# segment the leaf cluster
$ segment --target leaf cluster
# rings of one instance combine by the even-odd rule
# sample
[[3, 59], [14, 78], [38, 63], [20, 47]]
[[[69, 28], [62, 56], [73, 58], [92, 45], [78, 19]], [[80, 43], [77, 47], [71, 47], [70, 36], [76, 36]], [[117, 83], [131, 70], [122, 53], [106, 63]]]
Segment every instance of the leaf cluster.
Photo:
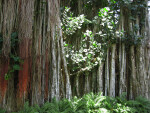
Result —
[[[142, 16], [138, 18], [140, 23], [135, 24], [136, 22], [137, 14], [138, 16], [141, 14], [145, 7], [145, 2], [143, 2], [139, 0], [135, 0], [135, 3], [131, 0], [109, 0], [109, 7], [100, 8], [97, 16], [94, 17], [94, 19], [88, 22], [84, 15], [81, 15], [77, 17], [73, 17], [73, 13], [69, 11], [71, 9], [66, 7], [64, 13], [63, 12], [62, 25], [62, 29], [64, 33], [65, 40], [72, 38], [79, 38], [79, 39], [81, 43], [77, 43], [81, 46], [77, 48], [75, 47], [79, 45], [73, 45], [73, 46], [70, 44], [65, 42], [66, 57], [68, 62], [68, 67], [72, 67], [70, 71], [71, 73], [75, 73], [83, 69], [87, 69], [87, 71], [91, 70], [94, 67], [98, 65], [100, 61], [104, 61], [105, 59], [106, 51], [111, 45], [115, 43], [119, 43], [119, 42], [121, 38], [122, 43], [125, 43], [126, 47], [130, 47], [132, 45], [139, 45], [142, 43], [142, 39], [146, 36], [143, 35], [141, 31], [142, 26], [141, 22], [143, 21]], [[120, 10], [122, 11], [122, 8], [128, 11], [129, 20], [131, 20], [132, 26], [128, 31], [118, 30], [120, 18], [122, 16]], [[87, 22], [88, 26], [88, 28], [82, 24], [86, 23]], [[94, 33], [92, 33], [91, 28], [92, 30], [94, 25]], [[80, 33], [76, 31], [80, 29]], [[93, 3], [90, 0], [89, 3]], [[141, 12], [140, 14], [136, 13]], [[73, 37], [73, 33], [75, 37]], [[96, 27], [96, 32], [95, 30]]]
[[87, 30], [83, 35], [80, 48], [78, 49], [80, 50], [74, 50], [73, 47], [75, 46], [71, 47], [67, 44], [65, 44], [65, 49], [67, 53], [66, 57], [68, 62], [71, 62], [71, 65], [68, 67], [73, 66], [72, 71], [75, 72], [73, 71], [78, 71], [80, 69], [86, 69], [84, 68], [88, 69], [85, 71], [88, 71], [92, 69], [93, 67], [97, 66], [99, 61], [101, 61], [103, 56], [103, 52], [101, 46], [101, 44], [94, 40], [94, 39], [92, 31]]
[[[21, 69], [20, 64], [21, 63], [23, 63], [23, 59], [22, 61], [21, 59], [18, 55], [18, 53], [16, 47], [17, 49], [19, 45], [17, 44], [19, 44], [18, 33], [17, 32], [13, 32], [11, 35], [10, 41], [11, 43], [10, 42], [11, 48], [11, 50], [9, 54], [10, 61], [10, 65], [9, 69], [7, 73], [5, 73], [5, 80], [7, 80], [11, 77], [14, 72], [20, 70]], [[0, 54], [2, 54], [2, 49], [3, 41], [3, 37], [1, 33], [0, 36]]]
[[81, 29], [82, 25], [85, 24], [90, 23], [90, 21], [89, 20], [85, 18], [84, 14], [82, 14], [77, 17], [73, 17], [73, 13], [71, 11], [70, 13], [70, 8], [66, 7], [65, 8], [65, 9], [62, 15], [62, 29], [65, 35], [72, 35], [79, 29]]

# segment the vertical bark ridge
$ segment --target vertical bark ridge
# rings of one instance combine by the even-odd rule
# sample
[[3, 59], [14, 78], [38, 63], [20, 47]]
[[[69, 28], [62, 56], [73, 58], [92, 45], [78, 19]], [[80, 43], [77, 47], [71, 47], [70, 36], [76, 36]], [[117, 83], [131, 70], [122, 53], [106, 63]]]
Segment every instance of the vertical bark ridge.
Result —
[[[31, 71], [30, 65], [31, 59], [32, 36], [32, 28], [33, 24], [32, 22], [34, 7], [34, 1], [26, 0], [20, 0], [19, 13], [19, 32], [18, 37], [20, 42], [19, 47], [19, 54], [20, 58], [24, 60], [24, 63], [20, 65], [22, 69], [19, 72], [19, 76], [18, 74], [19, 79], [18, 88], [18, 97], [23, 99], [19, 99], [17, 100], [22, 102], [21, 103], [25, 101], [25, 99], [27, 96], [28, 89], [27, 89], [29, 85], [29, 79]], [[19, 101], [18, 103], [20, 103]]]

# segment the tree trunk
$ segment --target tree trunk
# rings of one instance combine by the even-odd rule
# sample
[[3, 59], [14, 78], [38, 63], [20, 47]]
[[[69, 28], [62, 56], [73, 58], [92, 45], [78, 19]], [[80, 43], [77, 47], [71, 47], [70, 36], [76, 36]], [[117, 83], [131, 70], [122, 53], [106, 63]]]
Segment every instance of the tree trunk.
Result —
[[103, 87], [104, 89], [103, 83], [104, 85], [103, 81], [104, 83], [103, 78], [103, 72], [104, 62], [100, 61], [99, 60], [99, 64], [97, 76], [97, 91], [99, 92], [103, 92]]
[[110, 96], [115, 97], [115, 84], [116, 80], [115, 82], [116, 77], [115, 68], [115, 56], [116, 48], [116, 44], [114, 44], [112, 45], [111, 58], [111, 67], [110, 80]]
[[130, 47], [131, 57], [131, 72], [130, 85], [130, 99], [132, 99], [137, 96], [137, 87], [138, 87], [137, 83], [136, 72], [135, 59], [134, 46], [132, 46]]
[[119, 90], [120, 88], [119, 93], [120, 96], [123, 92], [127, 92], [127, 88], [126, 77], [126, 55], [125, 46], [124, 42], [121, 46], [120, 44], [121, 48], [120, 46], [121, 50], [122, 51], [119, 51], [121, 55], [119, 56], [121, 57], [120, 60], [120, 78], [119, 85], [120, 87]]
[[63, 43], [62, 32], [60, 32], [61, 42], [60, 41], [61, 47], [61, 53], [63, 64], [66, 77], [66, 99], [67, 97], [70, 101], [72, 95], [70, 81], [70, 77], [68, 73], [67, 66], [67, 62], [66, 61], [64, 48]]
[[110, 90], [109, 92], [110, 87], [110, 83], [109, 70], [109, 47], [107, 50], [107, 55], [105, 65], [105, 96], [111, 95], [110, 94]]
[[23, 105], [20, 103], [24, 103], [26, 98], [27, 98], [28, 94], [29, 81], [31, 72], [31, 56], [32, 40], [32, 32], [33, 20], [32, 22], [34, 7], [34, 1], [26, 0], [20, 0], [19, 3], [19, 25], [18, 38], [20, 42], [19, 45], [19, 54], [20, 58], [24, 60], [24, 62], [25, 63], [21, 64], [21, 68], [22, 68], [19, 72], [18, 78], [19, 76], [18, 94], [17, 99], [18, 97], [18, 106]]

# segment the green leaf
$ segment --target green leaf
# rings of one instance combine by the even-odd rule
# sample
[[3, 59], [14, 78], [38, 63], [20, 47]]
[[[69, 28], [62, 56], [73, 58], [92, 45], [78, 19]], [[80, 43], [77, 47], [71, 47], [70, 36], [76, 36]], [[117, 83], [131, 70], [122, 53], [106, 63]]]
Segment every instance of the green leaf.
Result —
[[10, 75], [6, 73], [4, 77], [6, 81], [7, 80], [8, 80]]
[[13, 69], [9, 71], [11, 72], [9, 73], [12, 73], [16, 70]]
[[67, 45], [69, 44], [65, 44], [65, 47], [69, 46]]
[[93, 46], [96, 47], [97, 47], [97, 45], [94, 41]]
[[13, 58], [15, 62], [19, 61], [20, 59], [20, 57], [15, 57]]
[[111, 2], [115, 4], [117, 2], [115, 0], [111, 0]]
[[92, 55], [90, 54], [88, 54], [88, 58], [90, 59]]
[[18, 37], [18, 33], [17, 32], [13, 32], [11, 35], [12, 38], [17, 38]]
[[13, 69], [16, 70], [20, 70], [20, 68], [21, 70], [20, 65], [16, 64], [14, 66], [13, 64]]
[[102, 9], [107, 12], [109, 11], [105, 8]]
[[104, 15], [104, 14], [101, 13], [103, 12], [99, 12], [98, 16], [100, 16], [100, 17]]

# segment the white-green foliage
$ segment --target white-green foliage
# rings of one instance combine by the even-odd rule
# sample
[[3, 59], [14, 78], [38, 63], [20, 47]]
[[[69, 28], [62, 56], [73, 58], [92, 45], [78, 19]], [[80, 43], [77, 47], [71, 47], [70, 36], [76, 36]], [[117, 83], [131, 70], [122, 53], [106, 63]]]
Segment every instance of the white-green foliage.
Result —
[[[115, 30], [118, 23], [118, 15], [114, 16], [114, 12], [110, 10], [109, 6], [104, 8], [100, 9], [98, 16], [96, 16], [92, 22], [93, 25], [98, 24], [100, 23], [96, 23], [100, 20], [101, 25], [98, 25], [100, 30], [100, 31], [94, 34], [89, 30], [87, 30], [83, 33], [81, 33], [82, 37], [79, 49], [75, 49], [75, 47], [65, 43], [66, 57], [68, 61], [68, 64], [72, 66], [73, 67], [72, 70], [74, 72], [81, 70], [88, 71], [90, 70], [104, 60], [104, 53], [109, 44], [110, 46], [112, 42], [113, 43], [116, 43], [112, 41], [115, 41], [116, 37], [119, 37], [124, 34]], [[81, 29], [82, 25], [82, 23], [84, 23], [88, 20], [82, 15], [81, 15], [78, 17], [71, 17], [67, 15], [68, 12], [71, 16], [72, 14], [72, 13], [68, 11], [71, 9], [67, 8], [66, 9], [63, 14], [62, 24], [63, 26], [63, 32], [67, 34], [68, 35], [75, 33], [77, 29]], [[98, 42], [95, 38], [95, 36], [98, 36]], [[80, 37], [75, 37], [78, 38]]]
[[[68, 34], [69, 35], [75, 34], [77, 30], [82, 28], [83, 23], [90, 23], [90, 25], [98, 26], [98, 28], [93, 34], [91, 30], [81, 30], [81, 36], [77, 35], [73, 38], [81, 38], [80, 48], [77, 49], [75, 46], [69, 46], [71, 45], [65, 43], [66, 56], [68, 63], [69, 67], [72, 66], [71, 74], [80, 71], [88, 71], [99, 64], [99, 62], [105, 61], [105, 57], [107, 48], [111, 47], [111, 45], [118, 42], [120, 38], [122, 42], [124, 42], [128, 47], [129, 43], [133, 45], [138, 44], [141, 42], [142, 36], [138, 34], [137, 36], [137, 32], [139, 29], [139, 25], [135, 24], [133, 27], [133, 31], [126, 36], [125, 35], [125, 31], [118, 31], [120, 14], [119, 16], [119, 14], [120, 10], [114, 10], [113, 8], [109, 7], [105, 7], [101, 9], [100, 9], [98, 14], [99, 15], [94, 17], [94, 18], [91, 22], [86, 19], [84, 15], [81, 15], [77, 17], [73, 17], [71, 11], [70, 13], [70, 8], [66, 8], [63, 14], [62, 23], [62, 27], [63, 31], [66, 35], [65, 40]], [[111, 1], [113, 4], [117, 4], [117, 2], [113, 0]]]
[[80, 30], [84, 22], [85, 23], [90, 23], [90, 21], [85, 18], [84, 14], [82, 14], [77, 17], [73, 17], [73, 13], [70, 12], [70, 8], [66, 7], [65, 8], [65, 9], [62, 15], [62, 28], [63, 32], [67, 35], [71, 35], [75, 33], [79, 28]]
[[101, 30], [97, 33], [96, 33], [103, 42], [104, 45], [105, 43], [105, 46], [109, 46], [113, 43], [117, 43], [116, 42], [117, 37], [121, 37], [123, 34], [123, 32], [121, 32], [117, 31], [118, 24], [119, 18], [119, 14], [118, 16], [117, 12], [113, 11], [108, 7], [107, 7], [100, 9], [98, 16], [95, 16], [93, 22], [93, 23], [97, 24], [99, 24], [99, 23], [97, 23], [99, 19], [100, 21], [99, 29]]
[[97, 63], [101, 60], [101, 56], [103, 56], [103, 52], [101, 48], [101, 44], [94, 40], [93, 34], [92, 31], [87, 30], [84, 34], [83, 37], [82, 42], [81, 40], [81, 45], [79, 50], [73, 50], [74, 47], [70, 48], [69, 49], [67, 44], [66, 46], [68, 47], [66, 47], [67, 53], [66, 57], [67, 59], [72, 61], [73, 65], [75, 65], [73, 69], [74, 72], [77, 69], [84, 69], [89, 70], [93, 68], [95, 66], [99, 64]]

